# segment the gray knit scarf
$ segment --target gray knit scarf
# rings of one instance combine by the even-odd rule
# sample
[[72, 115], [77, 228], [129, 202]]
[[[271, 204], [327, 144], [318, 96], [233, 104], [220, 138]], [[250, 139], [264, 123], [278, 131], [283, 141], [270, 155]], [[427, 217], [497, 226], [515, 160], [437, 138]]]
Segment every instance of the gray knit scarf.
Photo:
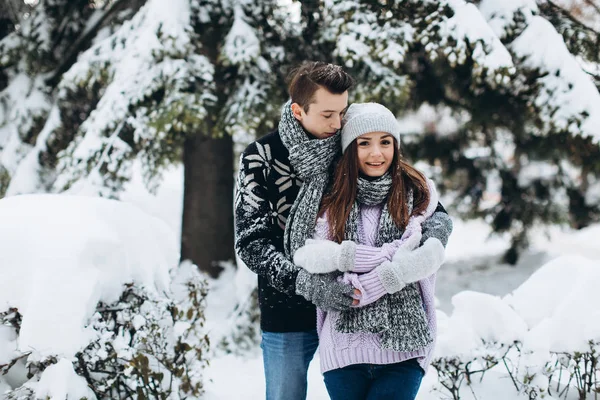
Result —
[[[389, 350], [405, 352], [415, 351], [423, 348], [433, 341], [429, 328], [419, 288], [416, 283], [412, 283], [397, 293], [385, 295], [376, 302], [364, 307], [354, 308], [340, 313], [336, 323], [336, 330], [345, 333], [379, 333], [382, 347]], [[368, 180], [359, 177], [357, 198], [353, 206], [346, 224], [345, 239], [359, 243], [360, 215], [360, 204], [373, 205], [385, 203], [381, 214], [376, 242], [377, 247], [401, 238], [403, 234], [403, 230], [397, 227], [389, 212], [386, 200], [392, 183], [390, 172], [375, 180]], [[412, 203], [413, 199], [412, 192], [409, 196], [409, 214], [412, 210]]]
[[279, 133], [283, 143], [289, 152], [289, 160], [297, 175], [303, 182], [299, 192], [287, 218], [284, 234], [284, 247], [286, 256], [291, 260], [296, 250], [305, 244], [306, 239], [313, 236], [320, 204], [329, 180], [330, 168], [335, 160], [341, 153], [340, 133], [325, 139], [311, 139], [291, 112], [291, 99], [283, 106], [279, 128]]

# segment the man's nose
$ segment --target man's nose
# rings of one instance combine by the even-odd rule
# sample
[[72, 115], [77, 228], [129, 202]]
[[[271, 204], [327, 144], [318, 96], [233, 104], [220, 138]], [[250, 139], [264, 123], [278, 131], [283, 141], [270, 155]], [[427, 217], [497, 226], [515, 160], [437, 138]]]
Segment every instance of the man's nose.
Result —
[[339, 116], [333, 119], [333, 121], [332, 127], [333, 127], [338, 130], [341, 129], [341, 122], [342, 118], [343, 117]]

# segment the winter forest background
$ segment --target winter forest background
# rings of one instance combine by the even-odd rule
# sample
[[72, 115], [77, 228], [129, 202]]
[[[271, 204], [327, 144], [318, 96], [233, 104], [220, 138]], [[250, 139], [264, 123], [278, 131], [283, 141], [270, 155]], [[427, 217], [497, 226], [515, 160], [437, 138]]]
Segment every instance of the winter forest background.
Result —
[[[314, 0], [0, 0], [0, 394], [0, 399], [264, 398], [254, 275], [235, 259], [233, 248], [233, 191], [237, 154], [251, 141], [274, 128], [286, 96], [286, 76], [290, 68], [307, 59], [341, 64], [358, 80], [350, 101], [378, 101], [393, 109], [402, 123], [404, 154], [436, 182], [456, 225], [438, 281], [439, 337], [434, 362], [423, 383], [418, 399], [596, 399], [600, 397], [600, 250], [596, 244], [600, 229], [600, 6], [599, 0]], [[327, 398], [316, 360], [310, 368], [309, 399]]]

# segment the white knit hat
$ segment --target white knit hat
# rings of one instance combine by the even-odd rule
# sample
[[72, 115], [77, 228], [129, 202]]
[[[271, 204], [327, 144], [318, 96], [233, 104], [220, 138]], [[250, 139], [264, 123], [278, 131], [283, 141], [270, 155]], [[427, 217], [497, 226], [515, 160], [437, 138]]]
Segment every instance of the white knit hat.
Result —
[[376, 103], [353, 103], [347, 110], [343, 118], [341, 135], [342, 149], [343, 153], [351, 142], [362, 135], [373, 132], [385, 132], [391, 134], [400, 146], [400, 126], [396, 118], [392, 112], [383, 105]]

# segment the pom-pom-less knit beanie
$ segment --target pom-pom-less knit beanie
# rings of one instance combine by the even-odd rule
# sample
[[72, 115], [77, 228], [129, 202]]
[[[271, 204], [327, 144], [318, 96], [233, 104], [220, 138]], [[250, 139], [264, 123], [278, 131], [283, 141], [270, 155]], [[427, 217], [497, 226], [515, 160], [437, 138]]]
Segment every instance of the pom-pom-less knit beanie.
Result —
[[392, 112], [383, 105], [376, 103], [353, 103], [347, 110], [343, 118], [341, 134], [342, 152], [344, 152], [351, 142], [362, 135], [373, 132], [385, 132], [391, 134], [396, 140], [399, 147], [400, 143], [400, 126], [396, 118]]

